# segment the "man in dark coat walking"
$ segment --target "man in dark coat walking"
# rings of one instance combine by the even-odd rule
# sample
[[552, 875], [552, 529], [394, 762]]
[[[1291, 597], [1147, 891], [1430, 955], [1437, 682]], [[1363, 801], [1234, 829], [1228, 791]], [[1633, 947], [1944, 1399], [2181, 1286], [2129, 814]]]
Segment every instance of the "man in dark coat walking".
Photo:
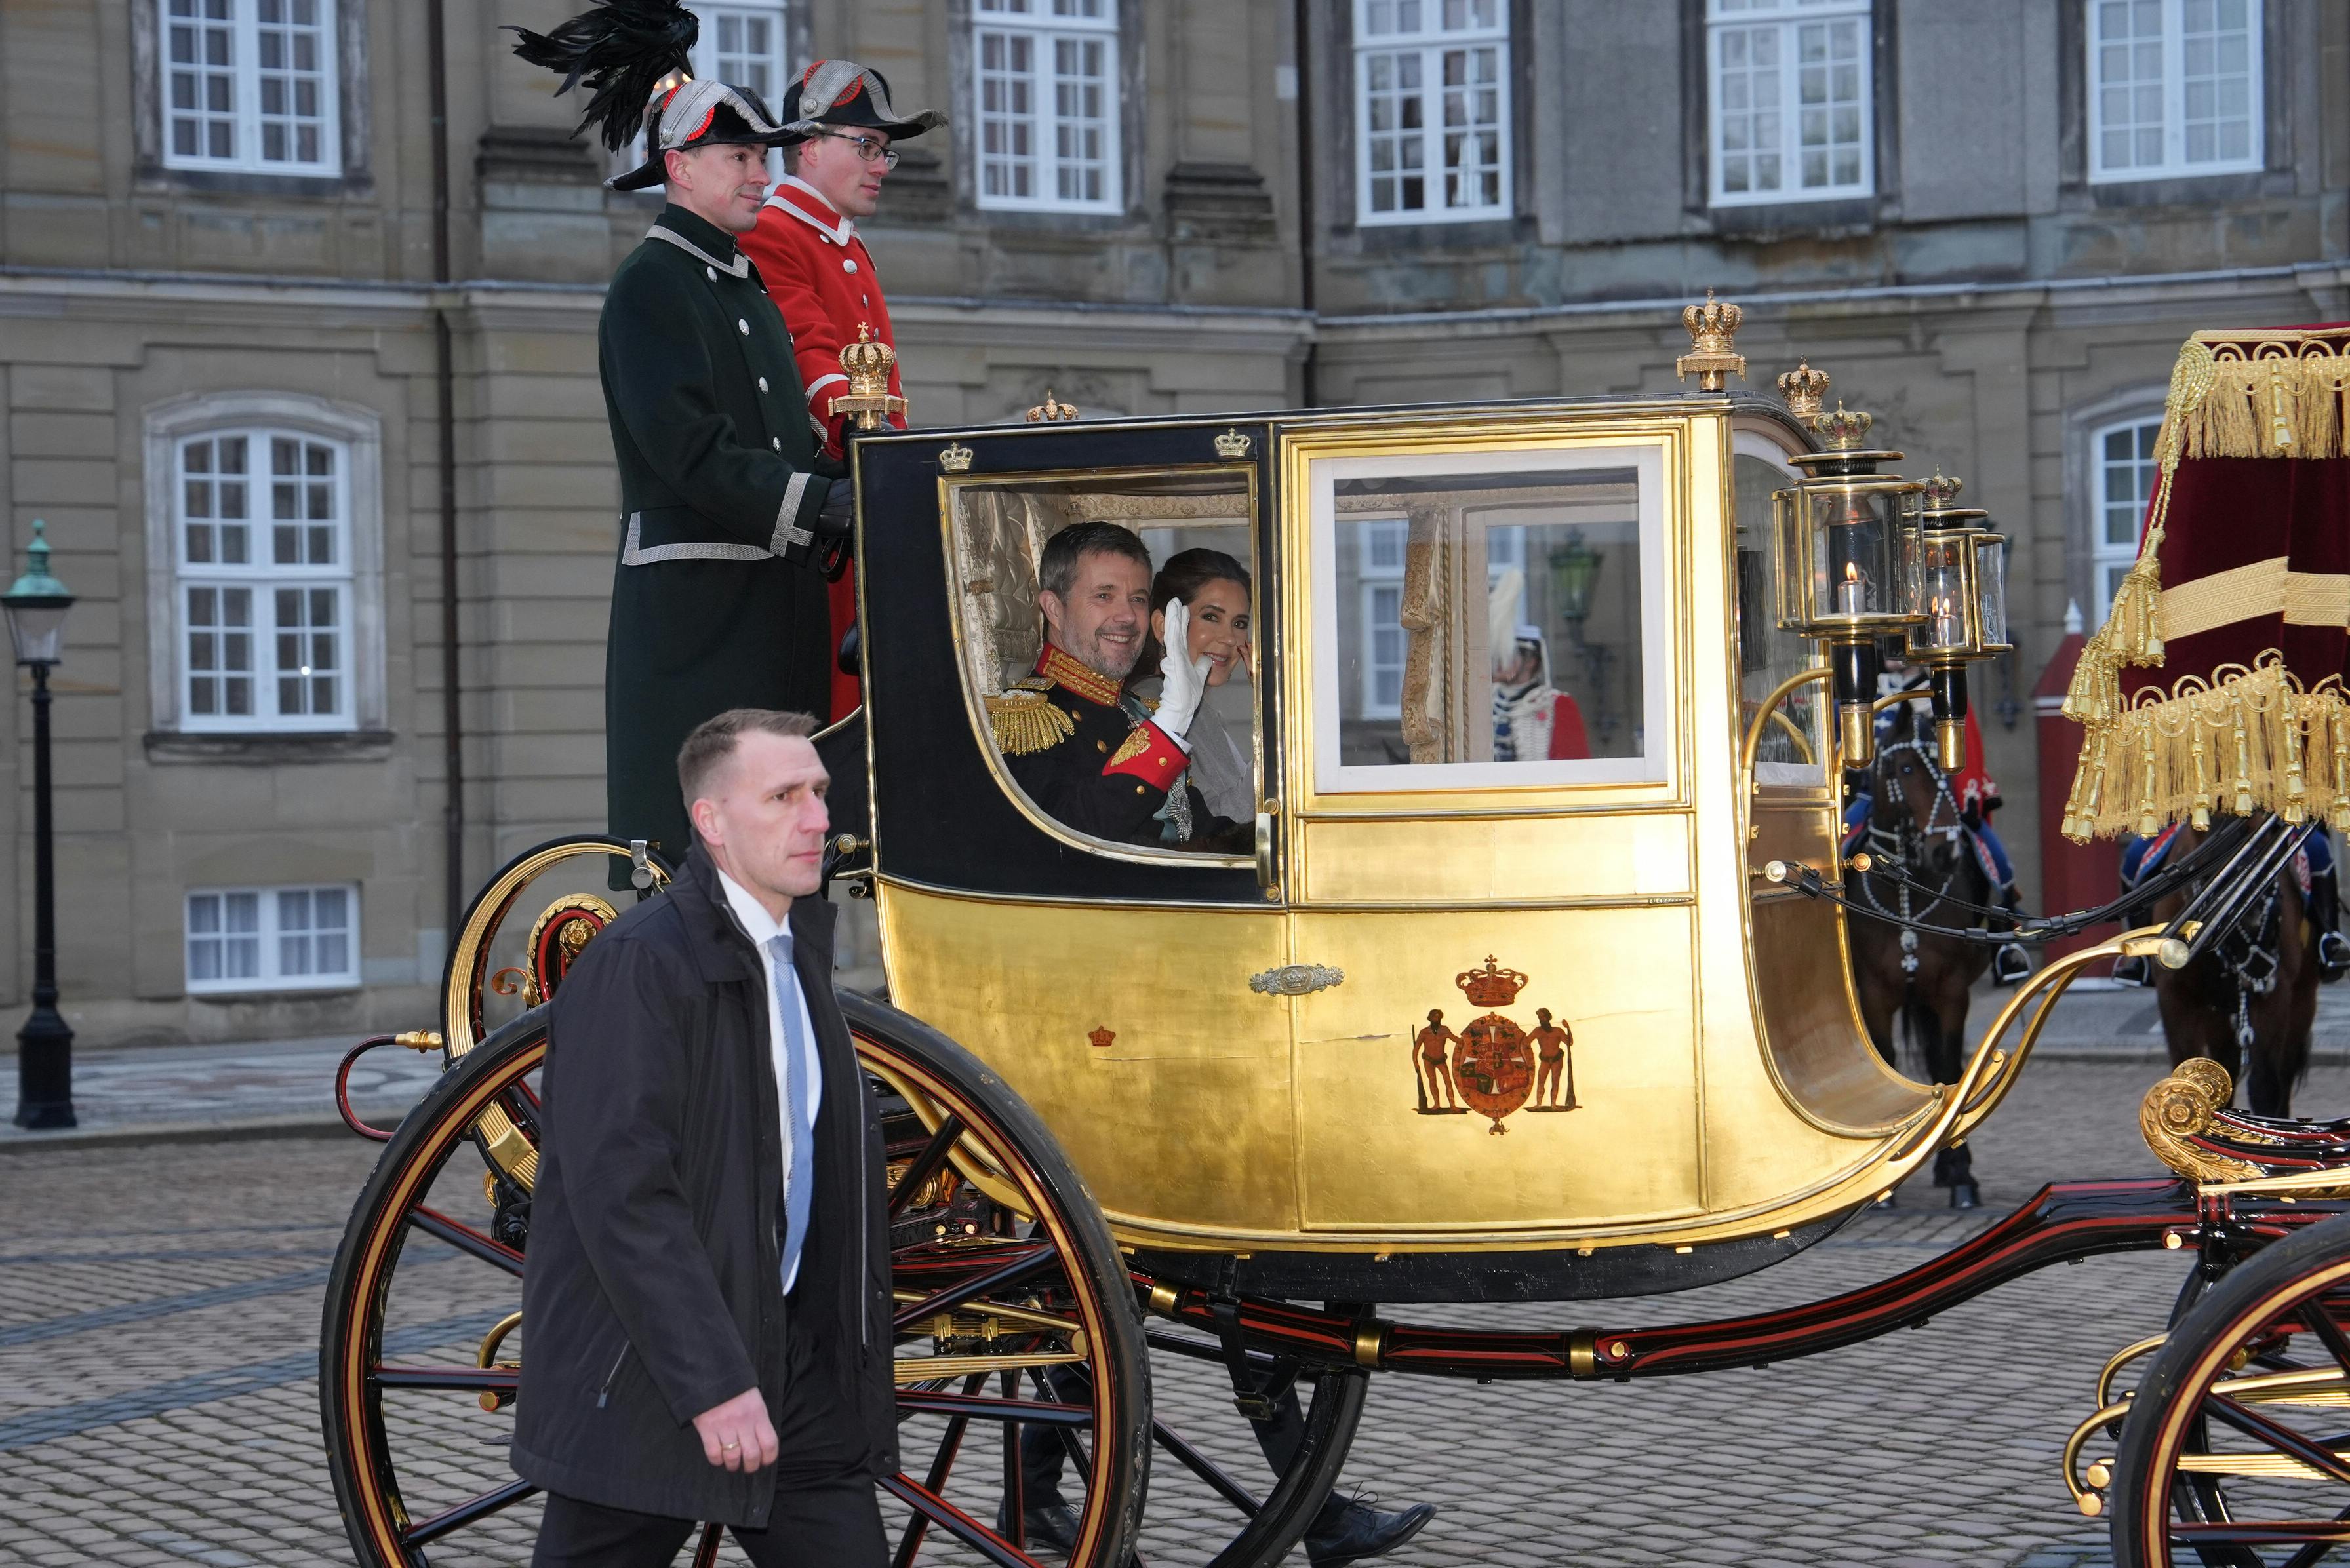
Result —
[[556, 995], [541, 1092], [541, 1147], [523, 1289], [527, 1339], [511, 1459], [517, 1474], [548, 1491], [536, 1568], [648, 1568], [669, 1563], [698, 1520], [727, 1523], [754, 1563], [878, 1568], [887, 1560], [874, 1482], [898, 1468], [882, 1134], [831, 984], [833, 907], [818, 895], [827, 781], [806, 715], [736, 710], [697, 728], [675, 764], [698, 838], [671, 888], [617, 919], [579, 955]]
[[765, 150], [802, 140], [777, 123], [754, 91], [682, 77], [698, 23], [677, 0], [608, 0], [543, 36], [523, 31], [518, 54], [597, 89], [588, 115], [616, 153], [642, 128], [647, 161], [609, 183], [620, 191], [665, 186], [669, 203], [612, 279], [598, 325], [599, 367], [622, 492], [606, 673], [607, 784], [609, 831], [624, 839], [644, 839], [673, 862], [692, 842], [671, 772], [681, 741], [700, 722], [733, 706], [826, 713], [834, 659], [823, 559], [851, 526], [850, 488], [811, 423], [788, 331], [736, 236], [753, 229], [767, 191]]

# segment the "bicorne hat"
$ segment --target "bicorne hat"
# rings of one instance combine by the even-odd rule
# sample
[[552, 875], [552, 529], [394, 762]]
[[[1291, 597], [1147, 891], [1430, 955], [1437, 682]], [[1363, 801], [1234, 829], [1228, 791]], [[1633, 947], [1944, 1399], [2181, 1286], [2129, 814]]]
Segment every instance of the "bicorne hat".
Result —
[[878, 71], [847, 59], [824, 59], [810, 64], [792, 90], [786, 107], [796, 107], [798, 115], [785, 127], [797, 140], [828, 130], [872, 130], [888, 133], [893, 141], [901, 141], [947, 123], [945, 113], [933, 109], [901, 119], [893, 109], [886, 78]]
[[755, 91], [715, 81], [695, 81], [690, 76], [690, 54], [698, 34], [697, 17], [677, 0], [604, 0], [543, 36], [517, 26], [516, 54], [531, 63], [567, 73], [557, 97], [585, 81], [593, 95], [577, 130], [596, 128], [608, 151], [620, 152], [641, 130], [646, 140], [646, 160], [639, 168], [608, 182], [613, 189], [633, 191], [662, 184], [666, 178], [664, 153], [717, 144], [789, 145], [806, 137], [777, 123]]

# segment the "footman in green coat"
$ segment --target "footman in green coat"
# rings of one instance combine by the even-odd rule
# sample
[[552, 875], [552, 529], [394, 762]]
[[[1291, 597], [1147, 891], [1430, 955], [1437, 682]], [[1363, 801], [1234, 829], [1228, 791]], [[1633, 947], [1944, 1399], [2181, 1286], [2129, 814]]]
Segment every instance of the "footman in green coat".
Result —
[[[646, 162], [609, 183], [624, 191], [665, 185], [668, 203], [613, 278], [598, 324], [599, 369], [620, 478], [621, 504], [606, 671], [607, 779], [609, 830], [679, 861], [691, 842], [675, 783], [675, 759], [684, 737], [702, 722], [733, 707], [826, 712], [832, 663], [824, 562], [850, 529], [849, 487], [811, 423], [789, 337], [757, 271], [733, 238], [754, 227], [767, 188], [766, 149], [794, 141], [752, 90], [682, 78], [675, 57], [621, 35], [630, 24], [689, 13], [638, 0], [589, 12], [519, 53], [598, 88], [588, 117], [616, 152], [642, 127]], [[598, 31], [586, 46], [566, 29]]]

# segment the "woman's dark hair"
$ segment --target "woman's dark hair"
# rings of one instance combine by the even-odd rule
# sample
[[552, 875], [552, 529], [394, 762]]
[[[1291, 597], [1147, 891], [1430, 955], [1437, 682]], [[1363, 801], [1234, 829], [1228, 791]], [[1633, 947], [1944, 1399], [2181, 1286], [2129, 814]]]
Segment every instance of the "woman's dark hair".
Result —
[[[1221, 551], [1202, 547], [1182, 551], [1171, 556], [1154, 576], [1149, 605], [1153, 612], [1162, 609], [1171, 598], [1180, 598], [1189, 607], [1202, 586], [1217, 580], [1238, 583], [1253, 605], [1253, 578], [1248, 569], [1236, 557]], [[1145, 645], [1127, 685], [1160, 674], [1165, 651], [1156, 633], [1147, 634]]]

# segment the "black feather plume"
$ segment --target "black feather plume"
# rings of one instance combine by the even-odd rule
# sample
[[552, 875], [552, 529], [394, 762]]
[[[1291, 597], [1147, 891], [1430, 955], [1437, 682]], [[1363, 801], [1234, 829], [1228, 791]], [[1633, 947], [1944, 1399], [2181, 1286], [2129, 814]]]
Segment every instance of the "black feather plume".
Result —
[[599, 0], [599, 4], [543, 35], [517, 26], [506, 27], [521, 37], [514, 51], [529, 63], [567, 73], [556, 97], [585, 81], [593, 95], [577, 131], [598, 126], [606, 149], [617, 154], [638, 134], [650, 99], [663, 76], [690, 70], [690, 52], [699, 33], [696, 16], [677, 0]]

